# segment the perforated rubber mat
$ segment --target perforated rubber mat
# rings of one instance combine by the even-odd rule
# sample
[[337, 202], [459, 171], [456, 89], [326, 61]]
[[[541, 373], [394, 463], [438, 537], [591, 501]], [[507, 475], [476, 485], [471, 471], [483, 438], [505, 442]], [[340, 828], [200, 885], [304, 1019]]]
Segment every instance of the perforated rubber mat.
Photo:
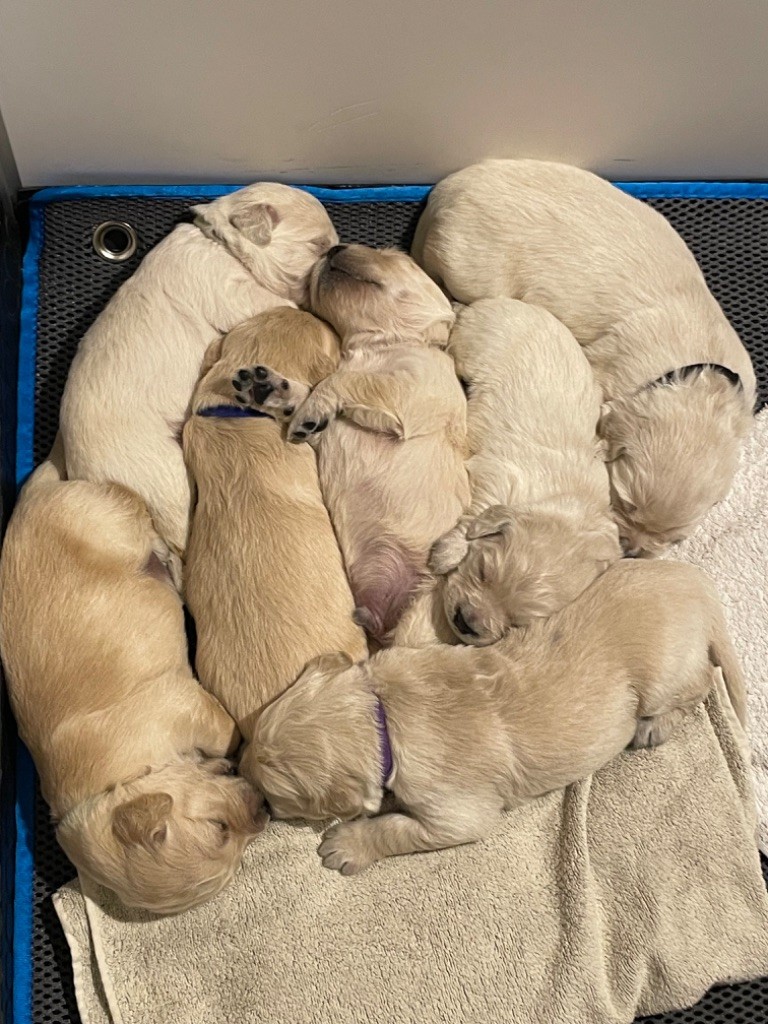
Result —
[[[55, 435], [59, 405], [67, 370], [79, 339], [114, 291], [135, 269], [144, 254], [186, 216], [189, 204], [203, 199], [189, 196], [182, 199], [104, 198], [54, 201], [45, 206], [43, 223], [44, 237], [38, 268], [39, 291], [34, 398], [34, 458], [36, 463], [46, 456]], [[674, 199], [653, 199], [651, 203], [667, 217], [691, 246], [718, 300], [752, 354], [758, 378], [761, 405], [768, 401], [768, 199]], [[78, 1020], [68, 950], [49, 897], [75, 874], [55, 842], [46, 807], [38, 794], [36, 799], [32, 1020], [35, 1024], [75, 1024]], [[326, 203], [342, 240], [408, 248], [420, 209], [420, 202]], [[760, 1024], [768, 1023], [768, 980], [713, 990], [692, 1010], [646, 1018], [659, 1024]], [[124, 264], [114, 266], [98, 257], [92, 248], [92, 232], [98, 224], [109, 220], [131, 223], [138, 235], [138, 252]]]

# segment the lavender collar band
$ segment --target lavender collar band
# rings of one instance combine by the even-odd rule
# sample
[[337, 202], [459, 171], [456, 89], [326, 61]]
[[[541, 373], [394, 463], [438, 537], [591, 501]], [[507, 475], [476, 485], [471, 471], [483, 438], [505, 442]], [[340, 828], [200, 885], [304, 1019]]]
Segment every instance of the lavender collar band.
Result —
[[387, 722], [387, 716], [383, 705], [380, 699], [376, 696], [376, 718], [377, 730], [379, 735], [380, 755], [382, 779], [382, 786], [386, 788], [386, 784], [392, 773], [393, 769], [393, 757]]

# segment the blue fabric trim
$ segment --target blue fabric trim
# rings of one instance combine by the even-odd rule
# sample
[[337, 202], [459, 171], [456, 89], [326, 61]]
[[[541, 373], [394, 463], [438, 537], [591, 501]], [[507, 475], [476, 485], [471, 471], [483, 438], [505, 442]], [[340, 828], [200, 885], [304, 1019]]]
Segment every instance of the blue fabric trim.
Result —
[[33, 942], [34, 818], [35, 786], [35, 770], [31, 757], [21, 741], [17, 739], [16, 778], [16, 846], [14, 883], [13, 982], [12, 1019], [8, 1024], [32, 1024], [32, 994], [33, 972], [32, 948]]
[[[15, 811], [16, 839], [14, 877], [13, 976], [12, 1020], [8, 1024], [30, 1024], [32, 1017], [32, 968], [34, 858], [35, 769], [31, 757], [21, 741], [17, 738]], [[20, 487], [33, 468], [34, 394], [39, 288], [38, 266], [44, 239], [43, 208], [30, 207], [29, 238], [24, 258], [18, 363], [16, 453], [16, 486]]]
[[[57, 201], [98, 198], [174, 198], [189, 199], [202, 198], [215, 199], [244, 187], [243, 185], [136, 185], [47, 187], [36, 192], [30, 202], [31, 207]], [[768, 182], [743, 182], [668, 181], [664, 182], [614, 182], [619, 189], [638, 198], [737, 198], [768, 199]], [[396, 186], [377, 186], [358, 188], [325, 188], [302, 185], [296, 185], [324, 202], [354, 203], [367, 202], [421, 202], [432, 188], [428, 185]]]
[[29, 216], [29, 240], [23, 263], [18, 370], [16, 451], [16, 483], [19, 488], [33, 469], [34, 401], [35, 365], [37, 338], [37, 317], [39, 293], [39, 283], [38, 264], [44, 241], [44, 212], [42, 208], [30, 205]]
[[[43, 188], [34, 194], [30, 201], [30, 206], [47, 204], [51, 202], [98, 198], [203, 198], [214, 199], [229, 194], [245, 186], [234, 185], [128, 185], [106, 186], [68, 186]], [[298, 184], [294, 186], [313, 195], [323, 202], [353, 203], [374, 202], [421, 202], [432, 188], [428, 185], [412, 186], [379, 186], [359, 188], [325, 188]]]
[[614, 182], [619, 189], [638, 198], [699, 198], [732, 199], [746, 198], [751, 199], [768, 199], [768, 182], [659, 181], [659, 182]]

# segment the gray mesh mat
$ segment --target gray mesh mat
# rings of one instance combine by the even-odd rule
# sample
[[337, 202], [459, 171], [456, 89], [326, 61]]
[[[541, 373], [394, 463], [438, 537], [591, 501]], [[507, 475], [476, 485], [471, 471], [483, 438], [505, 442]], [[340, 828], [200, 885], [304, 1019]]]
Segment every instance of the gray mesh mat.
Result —
[[[45, 241], [39, 268], [38, 348], [36, 361], [34, 454], [36, 462], [45, 457], [53, 441], [66, 372], [80, 337], [118, 286], [131, 274], [142, 256], [181, 219], [194, 199], [105, 198], [51, 203], [45, 210]], [[690, 199], [653, 200], [652, 204], [667, 217], [692, 247], [718, 300], [752, 354], [758, 378], [761, 405], [768, 401], [768, 200]], [[38, 793], [36, 810], [33, 963], [33, 1024], [74, 1024], [78, 1022], [68, 950], [49, 896], [75, 873], [54, 840], [46, 808]], [[342, 240], [408, 248], [420, 207], [418, 203], [332, 203], [327, 205]], [[664, 1024], [764, 1024], [768, 1021], [768, 980], [712, 990], [694, 1009], [645, 1019]], [[94, 254], [90, 239], [95, 226], [107, 220], [126, 221], [135, 227], [140, 243], [136, 255], [122, 266], [106, 263]]]

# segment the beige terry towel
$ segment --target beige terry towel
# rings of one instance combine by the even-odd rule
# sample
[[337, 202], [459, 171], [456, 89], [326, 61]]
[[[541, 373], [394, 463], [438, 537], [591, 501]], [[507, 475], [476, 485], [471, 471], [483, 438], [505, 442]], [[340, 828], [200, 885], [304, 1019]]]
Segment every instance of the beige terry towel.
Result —
[[596, 776], [513, 812], [488, 842], [442, 852], [389, 860], [352, 879], [323, 870], [315, 852], [319, 836], [311, 828], [277, 824], [254, 842], [235, 882], [215, 901], [177, 918], [157, 919], [124, 910], [102, 889], [83, 897], [75, 883], [56, 894], [57, 909], [73, 950], [79, 1004], [84, 1024], [566, 1024], [622, 1024], [637, 1016], [691, 1005], [715, 982], [746, 979], [768, 973], [768, 902], [760, 874], [747, 751], [718, 672], [717, 690], [662, 749], [623, 755]]
[[677, 549], [673, 556], [701, 566], [714, 578], [724, 605], [734, 643], [745, 671], [748, 688], [749, 727], [758, 813], [760, 847], [768, 855], [768, 407], [756, 417], [753, 431], [742, 453], [740, 469], [728, 497], [713, 509], [697, 532]]

